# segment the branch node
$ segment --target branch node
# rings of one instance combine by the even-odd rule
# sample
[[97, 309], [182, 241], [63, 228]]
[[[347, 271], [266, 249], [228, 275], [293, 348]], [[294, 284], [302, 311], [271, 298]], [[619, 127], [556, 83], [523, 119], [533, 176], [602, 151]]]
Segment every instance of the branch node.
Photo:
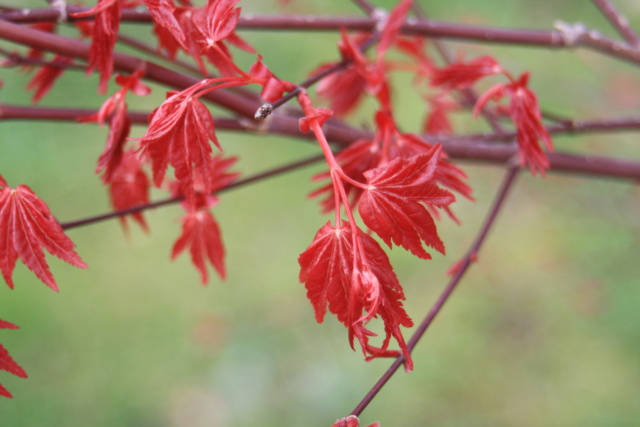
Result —
[[384, 29], [386, 25], [389, 15], [387, 11], [381, 8], [375, 8], [370, 15], [372, 19], [376, 20], [376, 24], [375, 29], [376, 32], [381, 33]]
[[586, 26], [582, 23], [579, 22], [571, 24], [564, 21], [559, 20], [554, 23], [554, 28], [560, 31], [562, 38], [563, 44], [567, 46], [575, 46], [582, 36], [588, 31]]
[[51, 4], [53, 8], [58, 10], [59, 16], [57, 20], [58, 23], [64, 23], [68, 21], [67, 7], [67, 3], [66, 0], [53, 0]]
[[260, 106], [256, 112], [255, 111], [254, 118], [256, 120], [263, 120], [267, 118], [273, 111], [274, 108], [272, 104], [268, 103], [264, 103], [261, 107]]

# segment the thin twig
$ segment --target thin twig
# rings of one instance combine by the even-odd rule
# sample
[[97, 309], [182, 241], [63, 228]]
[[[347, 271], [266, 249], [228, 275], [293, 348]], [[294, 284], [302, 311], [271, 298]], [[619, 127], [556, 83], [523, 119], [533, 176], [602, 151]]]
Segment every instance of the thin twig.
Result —
[[[512, 166], [507, 171], [492, 205], [483, 224], [470, 248], [462, 259], [455, 274], [440, 295], [424, 319], [420, 324], [407, 343], [407, 347], [411, 353], [455, 289], [475, 258], [493, 225], [496, 218], [503, 206], [509, 192], [513, 187], [514, 182], [519, 170], [518, 166]], [[377, 394], [395, 373], [404, 362], [404, 356], [399, 356], [350, 414], [359, 416]]]
[[629, 25], [628, 19], [623, 15], [618, 12], [609, 0], [591, 0], [594, 4], [601, 12], [605, 17], [627, 42], [634, 46], [640, 46], [640, 38], [638, 35]]
[[[141, 205], [127, 209], [114, 211], [103, 214], [62, 223], [59, 224], [64, 230], [79, 227], [121, 217], [122, 216], [164, 206], [175, 204], [183, 200], [183, 197], [174, 197], [157, 201], [152, 203]], [[265, 171], [237, 181], [217, 191], [218, 193], [246, 186], [249, 184], [261, 181], [271, 177], [275, 177], [316, 163], [324, 160], [324, 155], [317, 155], [298, 161], [289, 163], [282, 166]]]

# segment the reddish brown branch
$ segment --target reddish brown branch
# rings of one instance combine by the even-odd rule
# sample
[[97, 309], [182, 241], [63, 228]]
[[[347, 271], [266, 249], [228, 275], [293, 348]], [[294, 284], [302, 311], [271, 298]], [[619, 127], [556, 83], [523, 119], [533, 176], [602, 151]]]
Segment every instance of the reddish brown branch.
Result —
[[[511, 167], [507, 171], [489, 212], [473, 243], [465, 255], [460, 261], [455, 274], [440, 295], [424, 319], [420, 324], [407, 343], [410, 353], [414, 349], [457, 286], [475, 258], [493, 225], [498, 214], [504, 205], [507, 195], [512, 188], [519, 170], [519, 167]], [[377, 394], [404, 362], [404, 357], [400, 355], [350, 414], [359, 416]]]
[[609, 0], [591, 0], [595, 5], [612, 25], [622, 36], [628, 43], [634, 46], [640, 45], [640, 38], [634, 30], [629, 25], [627, 18], [618, 12]]
[[[446, 152], [452, 159], [484, 162], [494, 164], [503, 164], [518, 152], [514, 144], [495, 144], [496, 141], [513, 141], [516, 135], [512, 132], [505, 134], [485, 134], [442, 138], [430, 137], [430, 142], [440, 142]], [[640, 161], [635, 161], [605, 157], [564, 153], [548, 153], [551, 165], [550, 172], [573, 173], [588, 176], [639, 180], [640, 176]], [[55, 108], [49, 107], [27, 107], [0, 104], [0, 119], [70, 121], [95, 114], [97, 110]], [[605, 120], [580, 121], [576, 120], [557, 125], [546, 127], [551, 134], [569, 133], [573, 134], [595, 132], [640, 131], [640, 118], [617, 118]], [[335, 125], [327, 127], [327, 136], [330, 141], [345, 147], [358, 139], [369, 139], [373, 136], [367, 132], [351, 128]], [[295, 119], [287, 117], [288, 123], [283, 120], [271, 122], [262, 131], [272, 134], [277, 134], [313, 140], [312, 135], [300, 133]], [[242, 120], [215, 117], [214, 121], [216, 128], [223, 130], [244, 131], [251, 130]], [[130, 121], [139, 124], [147, 124], [148, 113], [129, 112]]]
[[[126, 215], [164, 206], [175, 204], [183, 200], [183, 197], [173, 197], [142, 205], [123, 210], [114, 211], [103, 214], [62, 223], [59, 224], [64, 230], [79, 227], [117, 218]], [[237, 188], [243, 187], [249, 184], [265, 180], [265, 179], [278, 176], [307, 166], [324, 160], [324, 155], [318, 155], [286, 164], [282, 166], [265, 171], [237, 181], [217, 191], [223, 192]]]

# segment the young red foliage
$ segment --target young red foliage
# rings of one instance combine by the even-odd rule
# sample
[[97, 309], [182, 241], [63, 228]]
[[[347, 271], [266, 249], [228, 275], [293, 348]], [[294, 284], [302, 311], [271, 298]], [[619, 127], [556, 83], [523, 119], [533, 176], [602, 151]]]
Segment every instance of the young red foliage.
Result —
[[171, 34], [172, 38], [180, 44], [184, 46], [185, 39], [186, 37], [179, 23], [174, 14], [176, 8], [171, 0], [144, 0], [144, 3], [152, 16], [154, 24], [161, 27], [166, 31]]
[[524, 73], [518, 79], [505, 84], [500, 84], [493, 87], [479, 98], [474, 108], [474, 114], [478, 115], [484, 106], [489, 100], [498, 101], [506, 96], [510, 97], [510, 102], [508, 106], [508, 111], [517, 130], [517, 140], [519, 151], [520, 162], [522, 166], [529, 165], [531, 171], [534, 176], [539, 172], [542, 176], [549, 167], [549, 161], [539, 142], [541, 139], [548, 151], [553, 152], [553, 144], [550, 136], [543, 124], [537, 98], [534, 92], [527, 87], [529, 77], [529, 73]]
[[[180, 205], [186, 212], [182, 219], [182, 234], [175, 243], [172, 250], [171, 259], [175, 258], [188, 247], [192, 262], [200, 274], [202, 284], [208, 283], [208, 274], [206, 266], [207, 259], [222, 279], [226, 278], [224, 259], [225, 251], [219, 226], [210, 210], [219, 203], [219, 198], [212, 193], [225, 187], [238, 178], [239, 174], [227, 171], [237, 161], [236, 157], [225, 157], [219, 155], [209, 159], [209, 168], [212, 172], [209, 176], [199, 175], [194, 176], [195, 197], [185, 199]], [[184, 188], [182, 183], [178, 181], [171, 184], [172, 196], [180, 196], [184, 194]], [[208, 182], [204, 182], [205, 178]]]
[[222, 241], [221, 231], [217, 222], [211, 213], [208, 210], [202, 209], [194, 212], [187, 212], [182, 219], [182, 233], [172, 248], [171, 259], [173, 260], [188, 247], [191, 257], [193, 263], [199, 271], [201, 276], [201, 281], [203, 285], [208, 283], [208, 274], [206, 266], [207, 259], [218, 273], [222, 279], [226, 279], [226, 273], [224, 261], [225, 250]]
[[[109, 186], [109, 192], [112, 205], [116, 210], [123, 210], [149, 203], [149, 189], [150, 185], [149, 180], [146, 174], [143, 170], [138, 155], [133, 151], [121, 152], [121, 158], [117, 165], [113, 168], [108, 182]], [[132, 218], [146, 231], [148, 231], [148, 226], [143, 216], [142, 212], [136, 212], [131, 214]], [[126, 232], [127, 229], [126, 216], [120, 216], [119, 219]]]
[[[410, 327], [414, 325], [402, 306], [404, 294], [387, 256], [375, 240], [345, 220], [339, 226], [335, 227], [328, 223], [319, 230], [312, 243], [298, 258], [301, 269], [299, 277], [300, 282], [305, 284], [307, 295], [314, 308], [317, 322], [322, 322], [327, 308], [348, 328], [349, 340], [353, 349], [354, 337], [358, 339], [367, 360], [378, 357], [396, 357], [400, 353], [388, 349], [390, 338], [395, 337], [406, 359], [406, 370], [412, 370], [411, 359], [399, 326]], [[380, 348], [369, 344], [369, 338], [375, 335], [365, 327], [371, 319], [378, 316], [384, 321], [386, 335]]]
[[200, 54], [204, 54], [224, 76], [234, 76], [239, 68], [233, 63], [228, 47], [223, 43], [227, 42], [249, 53], [255, 53], [255, 50], [234, 32], [242, 9], [233, 7], [241, 0], [208, 0], [206, 6], [195, 10], [192, 15], [193, 28], [197, 31], [192, 34], [200, 46]]
[[14, 189], [9, 187], [4, 179], [0, 175], [0, 224], [4, 225], [0, 229], [0, 269], [8, 286], [13, 289], [12, 274], [18, 257], [41, 281], [54, 290], [59, 290], [45, 259], [43, 248], [53, 255], [79, 268], [86, 268], [87, 266], [74, 250], [75, 245], [65, 234], [45, 203], [35, 195], [31, 189], [24, 185], [20, 185]]
[[443, 68], [433, 70], [431, 76], [431, 86], [442, 86], [449, 90], [468, 88], [481, 78], [490, 75], [503, 73], [504, 71], [495, 59], [488, 56], [483, 56], [472, 60], [468, 62], [455, 62]]
[[34, 90], [34, 94], [32, 98], [32, 103], [38, 103], [52, 88], [57, 79], [60, 77], [65, 70], [65, 65], [71, 64], [74, 62], [71, 58], [60, 55], [56, 55], [52, 62], [58, 65], [49, 64], [42, 67], [38, 71], [29, 82], [26, 87], [27, 90]]
[[394, 243], [410, 251], [415, 255], [424, 259], [430, 259], [431, 255], [424, 250], [421, 242], [444, 254], [445, 248], [437, 233], [436, 225], [426, 206], [443, 208], [454, 202], [454, 195], [440, 188], [433, 182], [440, 155], [440, 146], [436, 145], [429, 152], [411, 157], [410, 159], [396, 158], [386, 166], [364, 172], [368, 186], [360, 198], [358, 206], [359, 212], [365, 224], [380, 237], [390, 247]]
[[[27, 378], [27, 374], [21, 366], [16, 363], [2, 344], [0, 344], [0, 371], [5, 371], [22, 378]], [[0, 319], [0, 329], [18, 329], [18, 326], [6, 321]], [[0, 396], [12, 398], [11, 394], [0, 382]]]
[[93, 8], [87, 11], [73, 14], [70, 16], [77, 18], [89, 17], [95, 15], [94, 22], [92, 29], [92, 41], [87, 70], [90, 74], [93, 70], [98, 69], [100, 74], [99, 93], [105, 93], [107, 90], [107, 85], [113, 71], [113, 50], [117, 39], [123, 0], [98, 0], [98, 4]]
[[260, 84], [263, 88], [260, 94], [262, 99], [268, 102], [273, 102], [281, 98], [285, 92], [292, 91], [297, 86], [292, 83], [278, 79], [266, 66], [262, 61], [262, 56], [258, 55], [257, 61], [251, 66], [248, 77], [251, 83]]
[[449, 113], [458, 109], [458, 105], [452, 101], [447, 99], [441, 95], [427, 98], [427, 101], [430, 107], [429, 113], [426, 115], [423, 126], [423, 132], [430, 134], [441, 135], [447, 135], [452, 133], [453, 129], [449, 116]]
[[387, 50], [393, 45], [399, 33], [401, 27], [404, 23], [406, 15], [413, 5], [413, 0], [403, 0], [398, 3], [390, 13], [380, 34], [380, 39], [378, 43], [376, 51], [377, 55], [377, 61], [380, 62], [383, 60]]
[[104, 171], [102, 178], [103, 182], [107, 184], [111, 182], [114, 172], [119, 166], [122, 159], [122, 154], [131, 128], [131, 124], [127, 114], [127, 110], [126, 97], [129, 91], [140, 96], [144, 96], [150, 93], [150, 88], [143, 84], [140, 80], [142, 76], [142, 71], [137, 71], [129, 76], [120, 75], [116, 75], [115, 82], [123, 87], [117, 91], [103, 103], [97, 114], [87, 117], [78, 119], [83, 122], [98, 122], [102, 127], [111, 115], [109, 122], [109, 132], [105, 149], [99, 158], [96, 173]]
[[[212, 155], [212, 149], [209, 143], [209, 139], [220, 149], [215, 132], [214, 122], [208, 109], [197, 97], [197, 91], [210, 85], [216, 79], [207, 79], [181, 92], [170, 91], [165, 102], [153, 112], [148, 129], [144, 137], [140, 138], [140, 150], [142, 156], [148, 156], [152, 161], [153, 181], [156, 186], [161, 187], [169, 164], [174, 168], [176, 179], [182, 183], [187, 197], [195, 197], [195, 191], [193, 183], [193, 174], [201, 174], [206, 177], [211, 174], [208, 160]], [[210, 192], [211, 188], [206, 188], [203, 192]], [[204, 179], [205, 185], [210, 180]]]

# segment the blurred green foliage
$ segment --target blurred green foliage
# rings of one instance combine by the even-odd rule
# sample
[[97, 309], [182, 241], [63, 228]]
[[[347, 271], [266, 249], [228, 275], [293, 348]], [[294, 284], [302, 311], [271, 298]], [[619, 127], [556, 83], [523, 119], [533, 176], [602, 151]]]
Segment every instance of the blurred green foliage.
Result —
[[[187, 255], [170, 263], [169, 251], [180, 230], [178, 206], [146, 213], [152, 231], [147, 236], [134, 226], [128, 237], [115, 220], [68, 232], [90, 269], [81, 271], [50, 258], [61, 293], [51, 292], [20, 264], [15, 271], [16, 290], [0, 287], [0, 317], [22, 327], [17, 331], [0, 331], [0, 340], [30, 375], [27, 381], [0, 372], [0, 380], [16, 398], [0, 400], [0, 425], [9, 427], [46, 426], [169, 426], [174, 427], [329, 426], [336, 418], [347, 415], [389, 365], [384, 359], [365, 364], [360, 353], [349, 350], [345, 330], [333, 317], [318, 325], [298, 279], [297, 256], [327, 220], [305, 196], [315, 185], [308, 181], [321, 165], [225, 193], [214, 212], [222, 227], [227, 250], [228, 280], [202, 287]], [[414, 353], [415, 372], [397, 374], [363, 414], [362, 422], [380, 421], [382, 426], [635, 426], [640, 418], [640, 279], [638, 264], [640, 193], [628, 183], [549, 174], [544, 180], [523, 173], [478, 260]], [[90, 125], [14, 121], [0, 124], [0, 173], [13, 185], [24, 183], [32, 187], [62, 222], [108, 211], [108, 200], [94, 169], [108, 130]], [[543, 109], [579, 119], [640, 113], [640, 76], [633, 67], [585, 50], [561, 51], [453, 42], [448, 46], [467, 57], [490, 53], [515, 74], [529, 70]], [[418, 323], [447, 281], [445, 271], [469, 246], [503, 174], [498, 168], [465, 164], [477, 202], [459, 201], [455, 209], [463, 225], [444, 220], [439, 226], [448, 253], [426, 263], [396, 249], [389, 254], [407, 294], [407, 310]], [[432, 18], [471, 24], [550, 29], [556, 20], [579, 21], [611, 35], [611, 29], [590, 3], [576, 1], [554, 2], [451, 0], [421, 3]], [[336, 33], [241, 32], [265, 56], [265, 63], [283, 78], [298, 82], [320, 63], [336, 60]], [[226, 154], [241, 156], [238, 169], [247, 175], [319, 152], [315, 145], [285, 138], [219, 132]], [[558, 150], [593, 152], [639, 158], [636, 134], [554, 138]], [[95, 96], [96, 78], [70, 72], [41, 104], [49, 106], [98, 107], [104, 98]], [[423, 107], [406, 78], [399, 77], [395, 94], [401, 123], [409, 130], [418, 128]], [[0, 70], [0, 102], [28, 104], [24, 86], [30, 77], [13, 70]], [[307, 2], [291, 0], [290, 13], [361, 14], [349, 1]], [[274, 13], [274, 2], [244, 0], [245, 13]], [[157, 86], [152, 97], [136, 101], [134, 109], [148, 111], [156, 106], [166, 90]], [[636, 1], [616, 2], [640, 30], [640, 9]], [[485, 128], [465, 113], [457, 121], [461, 132]], [[123, 33], [139, 34], [140, 25], [123, 25]], [[366, 114], [360, 114], [352, 123], [371, 123]], [[387, 0], [375, 3], [389, 8], [396, 2]], [[247, 66], [254, 57], [238, 55]], [[145, 130], [136, 126], [135, 137]]]

